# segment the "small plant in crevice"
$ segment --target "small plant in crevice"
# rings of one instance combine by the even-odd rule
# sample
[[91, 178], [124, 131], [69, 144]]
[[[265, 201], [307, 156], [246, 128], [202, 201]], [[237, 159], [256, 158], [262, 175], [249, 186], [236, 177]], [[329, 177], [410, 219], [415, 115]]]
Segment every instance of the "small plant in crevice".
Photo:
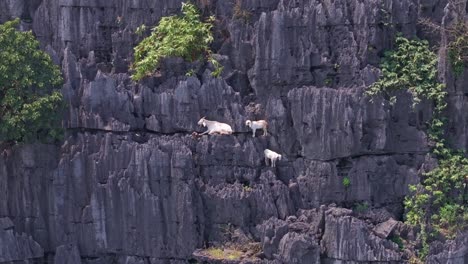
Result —
[[194, 69], [190, 69], [190, 71], [189, 69], [185, 75], [188, 77], [194, 76], [195, 74], [195, 70]]
[[392, 21], [392, 16], [391, 11], [388, 10], [384, 7], [382, 7], [378, 10], [379, 12], [380, 19], [377, 24], [386, 27], [391, 27], [393, 26]]
[[430, 100], [434, 103], [432, 119], [428, 125], [428, 137], [433, 144], [431, 151], [434, 157], [438, 159], [438, 166], [432, 170], [423, 174], [419, 184], [409, 186], [411, 195], [407, 196], [404, 202], [406, 213], [405, 217], [407, 223], [419, 227], [420, 231], [419, 236], [421, 243], [418, 255], [423, 260], [429, 251], [429, 244], [435, 235], [440, 234], [448, 238], [452, 238], [456, 232], [467, 229], [467, 211], [468, 197], [467, 193], [468, 173], [468, 159], [465, 153], [453, 150], [446, 146], [444, 135], [444, 129], [446, 118], [442, 115], [447, 106], [445, 85], [438, 81], [437, 62], [437, 55], [431, 51], [427, 42], [418, 40], [409, 40], [399, 36], [396, 41], [396, 49], [386, 53], [382, 63], [382, 77], [367, 90], [367, 95], [374, 96], [381, 93], [390, 93], [395, 90], [406, 89], [411, 93], [413, 100], [413, 106], [417, 105], [422, 99]]
[[145, 24], [144, 24], [140, 25], [140, 26], [136, 28], [135, 33], [136, 35], [141, 36], [146, 32], [147, 28]]
[[246, 192], [252, 192], [253, 190], [253, 188], [251, 186], [247, 185], [243, 185], [243, 190]]
[[219, 61], [215, 59], [211, 54], [209, 57], [208, 55], [208, 62], [212, 64], [214, 69], [212, 73], [212, 76], [216, 78], [217, 78], [221, 77], [222, 71], [223, 73], [224, 68]]
[[124, 20], [123, 16], [117, 16], [115, 21], [117, 26], [119, 27], [123, 25]]
[[403, 240], [400, 236], [396, 235], [392, 235], [389, 239], [393, 242], [397, 244], [400, 250], [403, 250], [405, 248]]
[[369, 210], [369, 205], [368, 203], [364, 201], [365, 202], [359, 202], [354, 204], [353, 209], [355, 211], [359, 213], [363, 213]]
[[[207, 60], [212, 63], [215, 69], [213, 76], [220, 76], [222, 68], [218, 61], [216, 64], [209, 46], [214, 41], [212, 30], [213, 24], [215, 20], [214, 16], [209, 17], [205, 22], [201, 21], [201, 16], [196, 6], [190, 3], [182, 3], [182, 15], [163, 17], [155, 28], [153, 28], [152, 33], [141, 41], [135, 48], [134, 62], [131, 67], [134, 72], [132, 76], [133, 80], [137, 81], [147, 76], [151, 76], [164, 58], [169, 57], [180, 57], [187, 61], [192, 62], [200, 59]], [[139, 28], [136, 32], [143, 32], [145, 28]]]
[[235, 0], [235, 3], [233, 9], [233, 18], [241, 20], [243, 20], [245, 24], [246, 23], [249, 21], [252, 15], [252, 13], [242, 7], [242, 0]]
[[449, 59], [453, 70], [456, 76], [460, 76], [463, 72], [468, 63], [468, 25], [466, 21], [462, 21], [456, 23], [451, 27], [449, 37], [450, 35], [450, 40], [447, 46], [448, 54]]
[[342, 183], [343, 185], [346, 189], [350, 187], [351, 183], [350, 178], [347, 176], [346, 176], [342, 179]]
[[464, 71], [468, 64], [468, 23], [464, 19], [466, 11], [463, 1], [452, 0], [448, 0], [448, 7], [457, 14], [457, 17], [462, 18], [457, 21], [446, 26], [443, 26], [434, 22], [428, 18], [423, 18], [419, 20], [419, 23], [424, 26], [428, 30], [440, 34], [444, 33], [446, 37], [447, 41], [442, 44], [441, 48], [447, 51], [447, 54], [450, 64], [455, 76], [460, 76]]
[[341, 65], [337, 63], [333, 64], [333, 68], [336, 72], [337, 71], [340, 69]]

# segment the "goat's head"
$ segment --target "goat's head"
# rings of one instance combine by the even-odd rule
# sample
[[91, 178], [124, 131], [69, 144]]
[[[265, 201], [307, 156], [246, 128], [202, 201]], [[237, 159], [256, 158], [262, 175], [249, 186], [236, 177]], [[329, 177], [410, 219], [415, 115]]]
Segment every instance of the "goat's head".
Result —
[[282, 159], [282, 155], [278, 155], [278, 160], [281, 160]]
[[251, 121], [249, 120], [248, 119], [245, 123], [245, 125], [251, 127]]
[[197, 124], [200, 126], [201, 125], [205, 127], [206, 127], [205, 117], [202, 117], [198, 122]]

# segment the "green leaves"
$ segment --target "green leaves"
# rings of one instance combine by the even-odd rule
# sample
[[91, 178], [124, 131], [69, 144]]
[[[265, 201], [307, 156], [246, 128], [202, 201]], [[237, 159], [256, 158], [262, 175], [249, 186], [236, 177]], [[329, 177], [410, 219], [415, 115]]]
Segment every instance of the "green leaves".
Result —
[[343, 186], [346, 188], [348, 188], [351, 184], [350, 178], [346, 176], [345, 176], [342, 181]]
[[440, 85], [437, 79], [437, 56], [429, 48], [428, 41], [413, 40], [409, 40], [401, 36], [396, 38], [396, 50], [392, 51], [387, 51], [381, 64], [382, 73], [382, 77], [367, 90], [366, 94], [372, 96], [382, 93], [391, 93], [396, 90], [407, 89], [413, 97], [413, 107], [419, 103], [422, 98], [435, 99], [435, 96], [443, 92], [444, 87]]
[[399, 36], [396, 41], [396, 49], [385, 53], [385, 57], [381, 63], [382, 75], [378, 81], [368, 88], [366, 94], [372, 96], [382, 93], [391, 93], [397, 90], [406, 89], [413, 97], [413, 107], [423, 99], [432, 100], [434, 104], [432, 119], [429, 124], [428, 137], [433, 143], [432, 153], [439, 159], [439, 166], [422, 176], [421, 183], [408, 186], [411, 193], [404, 201], [406, 212], [406, 222], [421, 228], [420, 236], [422, 247], [419, 253], [422, 258], [428, 253], [428, 241], [431, 234], [438, 233], [450, 238], [459, 230], [467, 229], [468, 225], [466, 221], [468, 217], [468, 197], [466, 193], [468, 181], [468, 159], [465, 154], [456, 152], [447, 147], [443, 138], [446, 119], [443, 115], [443, 111], [447, 108], [445, 85], [439, 82], [437, 78], [437, 55], [429, 49], [428, 41], [409, 40]]
[[455, 75], [456, 76], [460, 76], [463, 72], [468, 62], [468, 24], [463, 20], [454, 24], [449, 31], [449, 37], [450, 41], [447, 47], [448, 53], [448, 57]]
[[165, 17], [160, 20], [159, 25], [153, 28], [151, 35], [141, 41], [135, 48], [135, 60], [132, 66], [134, 73], [132, 76], [133, 80], [137, 81], [147, 76], [151, 76], [164, 57], [180, 57], [189, 62], [202, 58], [205, 54], [215, 67], [215, 71], [213, 75], [220, 75], [222, 68], [219, 63], [215, 64], [212, 62], [214, 59], [209, 48], [214, 39], [211, 31], [215, 17], [209, 17], [205, 23], [200, 20], [200, 15], [195, 5], [188, 3], [182, 3], [182, 15]]
[[60, 70], [52, 61], [49, 55], [39, 49], [39, 43], [31, 32], [21, 32], [15, 29], [20, 20], [18, 19], [0, 25], [0, 137], [0, 141], [13, 140], [11, 141], [29, 142], [37, 140], [54, 140], [60, 133], [60, 110], [63, 105], [61, 94], [50, 87], [61, 85], [62, 81]]

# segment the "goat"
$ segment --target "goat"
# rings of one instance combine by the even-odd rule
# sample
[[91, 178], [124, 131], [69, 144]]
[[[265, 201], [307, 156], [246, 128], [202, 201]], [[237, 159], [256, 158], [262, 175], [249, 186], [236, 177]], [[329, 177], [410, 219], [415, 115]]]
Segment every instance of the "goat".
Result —
[[276, 167], [276, 160], [281, 160], [283, 156], [271, 150], [267, 149], [264, 150], [265, 158], [265, 163], [268, 167], [268, 161], [270, 158], [271, 162], [271, 167]]
[[229, 135], [233, 133], [233, 131], [230, 125], [223, 123], [215, 121], [211, 121], [206, 119], [204, 117], [199, 120], [197, 124], [207, 128], [207, 131], [206, 131], [198, 135], [201, 136], [208, 133], [210, 135], [218, 133], [219, 134]]
[[263, 120], [254, 121], [248, 120], [244, 124], [252, 129], [253, 137], [255, 137], [255, 133], [257, 129], [263, 129], [263, 135], [266, 136], [268, 135], [267, 128], [268, 124], [267, 121]]

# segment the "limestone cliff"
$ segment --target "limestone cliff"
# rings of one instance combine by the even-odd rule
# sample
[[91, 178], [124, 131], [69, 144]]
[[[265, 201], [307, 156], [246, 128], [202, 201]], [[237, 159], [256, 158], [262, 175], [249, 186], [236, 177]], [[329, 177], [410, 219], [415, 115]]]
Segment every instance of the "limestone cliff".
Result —
[[[409, 37], [427, 38], [434, 44], [444, 39], [424, 32], [417, 22], [421, 16], [446, 25], [457, 18], [443, 0], [249, 0], [236, 1], [200, 0], [196, 3], [205, 14], [216, 14], [214, 50], [225, 68], [221, 79], [211, 78], [209, 65], [191, 65], [175, 58], [165, 60], [158, 76], [136, 83], [131, 81], [129, 70], [133, 48], [142, 38], [133, 33], [140, 24], [155, 26], [161, 17], [179, 12], [181, 0], [0, 0], [0, 22], [20, 16], [22, 30], [32, 29], [43, 47], [62, 68], [66, 82], [62, 88], [68, 107], [64, 117], [67, 133], [62, 145], [23, 145], [3, 150], [0, 156], [0, 263], [118, 264], [215, 263], [239, 263], [233, 260], [212, 260], [196, 250], [235, 241], [261, 247], [260, 253], [243, 263], [406, 263], [409, 255], [388, 238], [391, 232], [414, 238], [413, 230], [390, 219], [402, 220], [402, 199], [408, 192], [407, 184], [419, 182], [418, 174], [434, 162], [428, 157], [427, 122], [431, 116], [431, 104], [426, 102], [413, 110], [408, 95], [402, 94], [395, 106], [382, 99], [371, 102], [363, 94], [364, 89], [378, 78], [378, 67], [382, 53], [390, 48], [398, 31]], [[441, 49], [439, 70], [449, 92], [449, 141], [458, 148], [468, 149], [468, 72], [456, 79], [448, 69], [445, 53]], [[468, 234], [446, 245], [440, 243], [432, 248], [428, 263], [468, 263]], [[206, 136], [194, 139], [190, 133], [202, 130], [195, 124], [201, 116], [231, 124], [235, 132], [232, 136]], [[270, 136], [252, 138], [244, 120], [268, 119]], [[262, 158], [265, 147], [285, 155], [276, 168], [266, 167]], [[195, 76], [186, 78], [185, 73], [192, 66], [198, 69]], [[353, 211], [358, 205], [365, 205], [365, 213]], [[343, 185], [343, 177], [350, 178], [349, 188]]]

